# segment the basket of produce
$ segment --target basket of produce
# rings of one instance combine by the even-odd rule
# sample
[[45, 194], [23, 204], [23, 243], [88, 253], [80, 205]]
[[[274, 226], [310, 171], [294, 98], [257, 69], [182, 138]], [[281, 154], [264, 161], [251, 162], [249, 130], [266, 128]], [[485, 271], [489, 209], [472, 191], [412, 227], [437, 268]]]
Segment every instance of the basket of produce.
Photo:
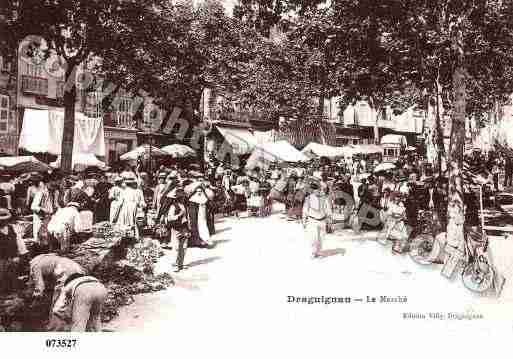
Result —
[[100, 222], [92, 226], [92, 233], [93, 237], [100, 238], [105, 238], [111, 234], [113, 230], [113, 228], [110, 222], [106, 221], [104, 222]]

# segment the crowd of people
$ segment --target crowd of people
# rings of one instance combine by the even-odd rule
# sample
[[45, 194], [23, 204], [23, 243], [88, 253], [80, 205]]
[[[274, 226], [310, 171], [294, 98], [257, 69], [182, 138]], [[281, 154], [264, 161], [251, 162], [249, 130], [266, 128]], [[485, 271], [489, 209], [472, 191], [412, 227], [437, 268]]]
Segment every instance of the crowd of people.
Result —
[[[191, 247], [214, 248], [215, 215], [267, 217], [272, 213], [274, 202], [281, 202], [289, 220], [301, 222], [312, 245], [312, 258], [320, 257], [324, 234], [334, 230], [335, 220], [358, 231], [367, 228], [382, 230], [392, 237], [400, 222], [413, 230], [397, 235], [404, 238], [392, 247], [395, 253], [405, 252], [409, 241], [422, 231], [422, 212], [430, 210], [438, 215], [438, 228], [430, 227], [433, 232], [446, 231], [449, 193], [447, 178], [437, 177], [433, 167], [415, 154], [403, 156], [387, 170], [375, 171], [380, 159], [362, 156], [332, 161], [323, 158], [295, 164], [277, 163], [249, 170], [221, 162], [210, 162], [203, 172], [175, 166], [161, 166], [154, 174], [141, 173], [129, 166], [116, 173], [99, 172], [60, 177], [57, 173], [29, 173], [18, 176], [2, 176], [0, 186], [0, 292], [9, 290], [10, 278], [28, 272], [33, 286], [33, 297], [39, 297], [49, 285], [53, 286], [49, 329], [61, 331], [65, 324], [73, 330], [99, 330], [102, 304], [106, 296], [106, 290], [102, 283], [67, 256], [80, 233], [90, 233], [92, 225], [104, 222], [133, 231], [133, 237], [137, 240], [146, 235], [158, 239], [164, 248], [176, 250], [175, 272], [184, 271], [186, 250]], [[511, 159], [494, 156], [484, 158], [477, 153], [466, 159], [471, 165], [485, 167], [497, 182], [497, 168], [504, 167], [506, 184], [511, 181]], [[479, 223], [477, 196], [469, 189], [465, 194], [465, 224], [476, 227]], [[31, 248], [37, 249], [29, 251], [22, 233], [13, 226], [15, 219], [32, 218]]]

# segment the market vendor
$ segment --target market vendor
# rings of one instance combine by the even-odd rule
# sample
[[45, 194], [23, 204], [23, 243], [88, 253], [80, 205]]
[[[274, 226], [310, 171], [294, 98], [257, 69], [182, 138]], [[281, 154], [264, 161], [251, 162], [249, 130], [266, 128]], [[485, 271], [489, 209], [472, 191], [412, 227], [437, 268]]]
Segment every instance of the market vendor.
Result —
[[48, 225], [48, 232], [58, 244], [60, 253], [66, 253], [70, 250], [72, 237], [82, 229], [80, 211], [86, 198], [78, 192], [73, 192], [70, 196], [70, 200], [66, 207], [59, 209], [52, 217]]
[[53, 316], [58, 317], [61, 322], [68, 324], [64, 329], [68, 329], [72, 332], [97, 332], [101, 330], [101, 315], [103, 306], [107, 297], [107, 289], [97, 278], [80, 273], [76, 273], [70, 275], [65, 281], [62, 291], [53, 308], [52, 312]]
[[54, 241], [50, 241], [49, 249], [52, 253], [38, 255], [30, 261], [30, 280], [29, 285], [33, 290], [33, 296], [36, 300], [41, 298], [46, 291], [53, 291], [49, 317], [49, 321], [47, 330], [52, 331], [60, 331], [64, 329], [66, 325], [65, 321], [53, 314], [53, 309], [56, 302], [60, 295], [66, 281], [72, 274], [85, 274], [86, 272], [80, 265], [71, 259], [59, 256], [55, 252], [58, 246]]

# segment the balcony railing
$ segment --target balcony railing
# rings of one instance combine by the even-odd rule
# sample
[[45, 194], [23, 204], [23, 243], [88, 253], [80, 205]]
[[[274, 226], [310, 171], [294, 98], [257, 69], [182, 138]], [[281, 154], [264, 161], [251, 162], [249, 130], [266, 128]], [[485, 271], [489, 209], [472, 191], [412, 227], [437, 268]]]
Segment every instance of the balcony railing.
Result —
[[31, 76], [24, 75], [22, 78], [22, 92], [29, 94], [48, 96], [48, 79]]
[[115, 112], [115, 121], [116, 127], [123, 128], [132, 129], [136, 129], [136, 122], [133, 117], [134, 117], [131, 113], [121, 112]]

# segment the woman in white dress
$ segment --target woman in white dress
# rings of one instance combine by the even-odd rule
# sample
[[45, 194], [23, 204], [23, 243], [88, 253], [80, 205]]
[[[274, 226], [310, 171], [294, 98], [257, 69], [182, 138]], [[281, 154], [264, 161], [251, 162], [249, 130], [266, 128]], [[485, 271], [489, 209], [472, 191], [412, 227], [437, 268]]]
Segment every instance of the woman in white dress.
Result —
[[134, 177], [125, 179], [126, 188], [124, 190], [122, 194], [122, 202], [119, 216], [116, 222], [118, 226], [135, 230], [135, 234], [136, 240], [140, 238], [139, 230], [137, 224], [137, 215], [138, 211], [144, 210], [146, 206], [142, 190], [138, 189], [138, 184], [137, 179]]
[[124, 180], [118, 175], [114, 180], [114, 185], [109, 191], [109, 199], [111, 200], [110, 209], [110, 223], [116, 223], [119, 216], [122, 203], [122, 199], [123, 189], [121, 186]]

